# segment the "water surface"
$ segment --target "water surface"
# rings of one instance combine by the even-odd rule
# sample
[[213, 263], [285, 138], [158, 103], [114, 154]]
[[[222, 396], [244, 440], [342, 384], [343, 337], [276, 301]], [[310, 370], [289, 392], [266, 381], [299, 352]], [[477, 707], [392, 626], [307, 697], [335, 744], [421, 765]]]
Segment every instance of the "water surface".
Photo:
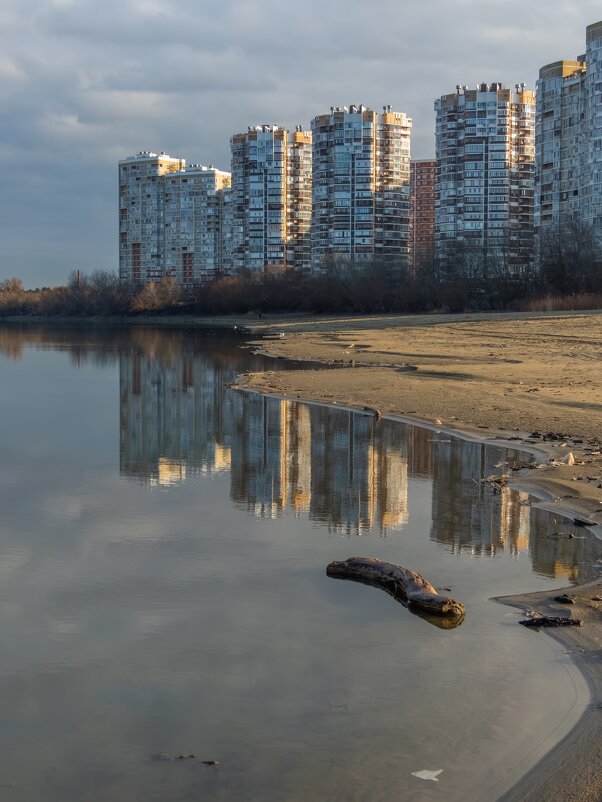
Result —
[[[491, 800], [570, 724], [582, 708], [584, 685], [555, 641], [518, 627], [516, 612], [489, 600], [492, 596], [564, 585], [597, 575], [601, 566], [602, 542], [535, 508], [527, 495], [505, 489], [499, 494], [480, 480], [525, 457], [518, 452], [465, 442], [419, 428], [357, 414], [242, 393], [229, 387], [240, 371], [270, 369], [272, 362], [229, 342], [191, 332], [4, 329], [0, 329], [0, 619], [4, 638], [0, 669], [0, 784], [3, 798], [18, 800], [247, 800], [251, 802], [334, 800]], [[413, 615], [380, 590], [325, 577], [327, 562], [352, 556], [374, 556], [413, 568], [466, 604], [467, 616], [460, 628], [444, 632]], [[442, 770], [437, 783], [419, 780], [411, 772]], [[155, 759], [182, 755], [196, 758], [172, 761]]]

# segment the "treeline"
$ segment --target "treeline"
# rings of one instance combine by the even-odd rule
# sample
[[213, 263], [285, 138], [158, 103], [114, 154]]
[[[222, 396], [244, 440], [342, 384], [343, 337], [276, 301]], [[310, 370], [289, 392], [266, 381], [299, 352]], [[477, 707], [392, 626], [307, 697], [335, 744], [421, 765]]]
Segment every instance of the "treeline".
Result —
[[493, 254], [480, 247], [456, 244], [442, 264], [424, 263], [414, 274], [400, 270], [395, 264], [375, 259], [369, 262], [355, 263], [336, 258], [327, 259], [320, 274], [310, 275], [290, 270], [274, 273], [243, 272], [234, 276], [219, 276], [208, 285], [185, 291], [172, 279], [136, 287], [121, 286], [116, 275], [104, 271], [87, 275], [73, 274], [65, 286], [25, 291], [19, 278], [7, 279], [0, 283], [0, 316], [83, 316], [98, 317], [155, 314], [183, 314], [216, 315], [254, 312], [260, 315], [267, 312], [367, 313], [491, 310], [602, 308], [602, 263], [595, 258], [597, 252], [589, 230], [573, 225], [540, 241], [540, 269], [520, 264], [510, 251], [499, 250]]

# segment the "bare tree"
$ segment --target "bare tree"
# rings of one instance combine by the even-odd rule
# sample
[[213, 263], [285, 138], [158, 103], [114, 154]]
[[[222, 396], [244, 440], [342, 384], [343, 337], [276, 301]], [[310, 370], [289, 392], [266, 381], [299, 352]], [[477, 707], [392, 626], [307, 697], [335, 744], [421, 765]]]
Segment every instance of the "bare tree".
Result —
[[599, 257], [600, 252], [599, 245], [593, 227], [579, 220], [568, 220], [558, 225], [544, 227], [540, 232], [538, 240], [542, 278], [548, 289], [561, 295], [566, 295], [582, 292], [600, 292], [602, 288], [602, 263]]

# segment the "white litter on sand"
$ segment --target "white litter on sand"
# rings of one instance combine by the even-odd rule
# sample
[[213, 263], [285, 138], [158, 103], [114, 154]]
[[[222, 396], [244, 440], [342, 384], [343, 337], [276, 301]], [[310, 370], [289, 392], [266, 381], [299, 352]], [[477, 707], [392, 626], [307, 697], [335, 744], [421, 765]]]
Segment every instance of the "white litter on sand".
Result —
[[443, 770], [438, 770], [434, 771], [428, 770], [423, 770], [416, 772], [412, 772], [411, 775], [423, 780], [428, 781], [428, 780], [438, 782], [438, 775], [442, 773]]

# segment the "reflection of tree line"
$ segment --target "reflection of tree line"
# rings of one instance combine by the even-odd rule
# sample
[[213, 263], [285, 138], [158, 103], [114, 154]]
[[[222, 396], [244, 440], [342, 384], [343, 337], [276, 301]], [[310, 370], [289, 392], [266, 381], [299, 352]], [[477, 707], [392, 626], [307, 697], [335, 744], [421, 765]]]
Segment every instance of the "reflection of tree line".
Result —
[[67, 351], [75, 365], [91, 364], [101, 366], [118, 363], [121, 353], [140, 353], [165, 365], [176, 365], [184, 353], [206, 350], [212, 339], [211, 335], [218, 335], [220, 344], [220, 361], [226, 361], [240, 368], [245, 360], [244, 352], [235, 346], [240, 345], [240, 337], [232, 337], [234, 330], [191, 330], [136, 326], [106, 325], [95, 325], [92, 321], [84, 324], [38, 326], [34, 324], [18, 324], [0, 325], [0, 354], [15, 359], [21, 359], [25, 347]]
[[0, 354], [15, 359], [22, 358], [24, 348], [60, 350], [67, 351], [76, 365], [88, 362], [101, 365], [117, 362], [119, 350], [131, 348], [128, 329], [120, 327], [95, 326], [92, 322], [84, 325], [62, 325], [40, 326], [33, 324], [13, 324], [0, 326]]

